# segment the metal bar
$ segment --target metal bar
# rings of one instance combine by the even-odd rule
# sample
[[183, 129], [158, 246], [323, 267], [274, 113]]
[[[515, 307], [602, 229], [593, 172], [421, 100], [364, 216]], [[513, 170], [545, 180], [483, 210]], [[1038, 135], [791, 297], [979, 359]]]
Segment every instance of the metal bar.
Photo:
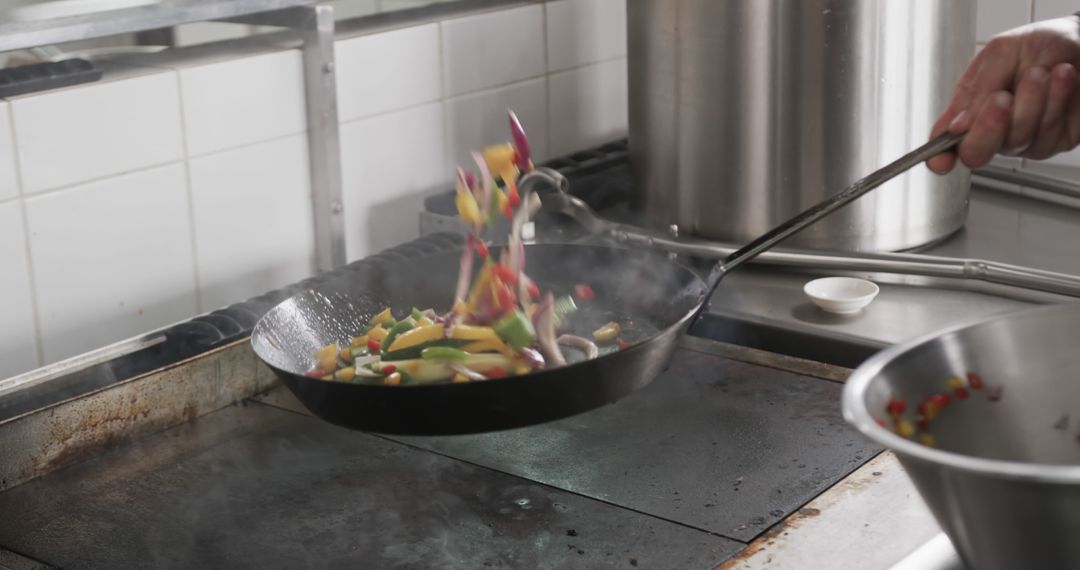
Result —
[[160, 2], [122, 9], [101, 11], [52, 19], [27, 21], [12, 21], [0, 23], [0, 52], [12, 51], [127, 33], [132, 33], [171, 27], [194, 22], [221, 20], [251, 14], [285, 9], [300, 6], [310, 6], [314, 0], [175, 0], [167, 2]]
[[[756, 258], [755, 263], [792, 268], [819, 269], [842, 271], [860, 271], [974, 280], [1080, 298], [1080, 277], [1021, 266], [976, 259], [962, 259], [898, 253], [866, 254], [816, 253], [792, 250], [765, 252]], [[649, 234], [640, 230], [621, 227], [612, 231], [611, 235], [618, 241], [627, 245], [655, 248], [659, 250], [711, 259], [723, 259], [735, 252], [733, 247], [702, 240], [682, 238], [666, 238]]]
[[[976, 259], [960, 259], [896, 253], [864, 254], [826, 253], [794, 250], [761, 252], [753, 261], [761, 264], [797, 268], [872, 272], [974, 280], [1001, 285], [1080, 298], [1080, 277], [1027, 267]], [[562, 213], [572, 218], [590, 232], [611, 236], [616, 241], [630, 246], [643, 247], [709, 259], [729, 259], [737, 253], [736, 248], [708, 240], [699, 239], [662, 237], [633, 226], [612, 222], [599, 216], [584, 202], [566, 192], [567, 183], [564, 176], [551, 169], [539, 168], [528, 175], [530, 183], [545, 183], [557, 191], [545, 194], [545, 202], [552, 204]]]
[[336, 76], [334, 47], [335, 23], [333, 8], [326, 4], [243, 16], [229, 20], [238, 23], [298, 29], [302, 36], [306, 114], [308, 126], [309, 175], [313, 200], [313, 218], [316, 255], [316, 270], [322, 272], [342, 266], [346, 263], [340, 146], [336, 94]]
[[977, 183], [979, 177], [1006, 183], [1014, 184], [1070, 198], [1080, 199], [1080, 185], [1072, 182], [1024, 171], [1018, 169], [993, 165], [988, 165], [973, 172]]
[[328, 271], [345, 264], [346, 258], [345, 246], [340, 145], [337, 106], [336, 72], [334, 54], [334, 15], [332, 6], [320, 5], [303, 9], [310, 13], [303, 28], [304, 45], [303, 50], [311, 189], [313, 197], [313, 210], [317, 271]]
[[165, 334], [151, 334], [117, 343], [30, 371], [26, 373], [6, 379], [0, 380], [0, 397], [16, 391], [31, 387], [63, 376], [72, 374], [89, 368], [156, 345], [166, 341]]

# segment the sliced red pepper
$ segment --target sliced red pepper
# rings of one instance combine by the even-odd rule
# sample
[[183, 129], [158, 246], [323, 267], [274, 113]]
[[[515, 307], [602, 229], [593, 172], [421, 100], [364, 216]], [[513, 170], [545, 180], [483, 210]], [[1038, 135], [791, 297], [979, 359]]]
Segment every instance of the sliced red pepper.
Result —
[[620, 338], [620, 339], [617, 340], [617, 345], [620, 350], [625, 349], [631, 346], [630, 343], [629, 343], [624, 340]]
[[886, 406], [886, 410], [890, 415], [894, 416], [898, 416], [903, 414], [907, 408], [907, 402], [903, 400], [891, 399]]
[[386, 365], [381, 368], [381, 373], [388, 375], [395, 373], [397, 370], [396, 366], [392, 365]]
[[574, 296], [579, 300], [583, 302], [591, 301], [595, 296], [592, 288], [589, 285], [581, 284], [574, 287]]
[[916, 416], [916, 424], [919, 429], [924, 432], [929, 431], [929, 421], [926, 417], [921, 414]]
[[503, 282], [497, 288], [498, 298], [496, 301], [500, 310], [503, 311], [507, 311], [513, 309], [516, 305], [517, 300], [513, 290], [507, 283]]
[[969, 394], [968, 390], [964, 388], [959, 388], [954, 391], [954, 397], [958, 399], [964, 399], [968, 398]]
[[381, 351], [381, 343], [376, 340], [369, 340], [367, 345], [369, 350], [373, 353], [377, 353], [377, 352]]
[[879, 419], [875, 419], [875, 423], [879, 426], [883, 428], [887, 427], [886, 426], [885, 422], [883, 420]]
[[529, 296], [532, 300], [537, 300], [541, 297], [541, 293], [538, 286], [534, 281], [530, 281], [528, 285], [527, 292]]
[[967, 376], [969, 384], [972, 389], [981, 390], [984, 386], [983, 381], [979, 375], [975, 373], [968, 373]]
[[505, 283], [509, 285], [516, 285], [518, 281], [518, 275], [511, 270], [508, 266], [500, 263], [493, 266], [493, 271], [496, 277], [497, 277]]
[[928, 399], [930, 403], [935, 409], [939, 411], [945, 408], [949, 404], [950, 400], [949, 396], [942, 394], [935, 394]]
[[522, 203], [522, 199], [515, 184], [511, 181], [507, 181], [508, 191], [508, 202], [510, 207], [515, 209]]
[[317, 370], [312, 370], [306, 373], [306, 376], [310, 378], [319, 379], [326, 375], [326, 373], [320, 370], [316, 369]]
[[511, 205], [508, 201], [503, 207], [502, 212], [507, 219], [513, 219], [514, 215], [513, 210]]
[[481, 258], [486, 259], [489, 257], [489, 248], [483, 241], [479, 239], [475, 241], [474, 247], [476, 252]]
[[499, 368], [494, 368], [482, 374], [489, 379], [503, 378], [507, 376], [506, 370]]

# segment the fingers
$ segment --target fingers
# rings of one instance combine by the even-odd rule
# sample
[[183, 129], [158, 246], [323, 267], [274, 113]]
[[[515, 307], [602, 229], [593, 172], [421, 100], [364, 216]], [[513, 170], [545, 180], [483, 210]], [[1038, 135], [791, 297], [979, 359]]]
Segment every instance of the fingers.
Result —
[[969, 168], [973, 169], [981, 167], [988, 163], [1003, 145], [1009, 133], [1014, 100], [1014, 96], [1007, 91], [997, 91], [988, 96], [977, 114], [972, 120], [968, 133], [958, 147], [958, 158]]
[[1059, 150], [1059, 145], [1065, 132], [1065, 123], [1066, 111], [1070, 101], [1073, 97], [1077, 86], [1077, 72], [1073, 65], [1068, 63], [1064, 63], [1056, 66], [1051, 70], [1046, 105], [1037, 131], [1023, 157], [1037, 159], [1046, 159]]
[[1047, 107], [1050, 88], [1050, 74], [1044, 67], [1035, 66], [1025, 72], [1016, 87], [1012, 108], [1011, 122], [1008, 126], [1008, 132], [1001, 154], [1017, 156], [1028, 150], [1040, 128]]

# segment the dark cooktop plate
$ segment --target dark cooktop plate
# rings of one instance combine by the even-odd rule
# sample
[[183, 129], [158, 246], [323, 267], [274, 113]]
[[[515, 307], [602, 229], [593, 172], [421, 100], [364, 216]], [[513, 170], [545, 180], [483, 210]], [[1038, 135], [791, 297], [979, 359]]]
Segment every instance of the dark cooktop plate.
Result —
[[750, 541], [881, 451], [845, 424], [839, 407], [842, 384], [742, 362], [684, 347], [677, 350], [668, 370], [644, 390], [606, 408], [550, 424], [498, 433], [470, 436], [394, 439], [493, 469], [745, 542]]
[[695, 529], [375, 437], [330, 426], [313, 418], [259, 404], [222, 410], [188, 424], [0, 494], [0, 545], [18, 553], [62, 568], [508, 568], [713, 568], [745, 545]]

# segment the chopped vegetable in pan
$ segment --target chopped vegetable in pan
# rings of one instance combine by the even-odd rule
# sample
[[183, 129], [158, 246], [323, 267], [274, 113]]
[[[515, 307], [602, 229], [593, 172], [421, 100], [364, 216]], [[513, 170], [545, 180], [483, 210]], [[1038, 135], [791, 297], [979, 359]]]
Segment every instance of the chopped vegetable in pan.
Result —
[[[589, 284], [579, 284], [564, 292], [545, 291], [527, 275], [522, 229], [541, 207], [538, 194], [521, 195], [518, 184], [522, 175], [533, 170], [528, 140], [516, 116], [510, 111], [512, 143], [491, 146], [473, 155], [476, 173], [458, 168], [454, 201], [460, 218], [470, 229], [462, 253], [451, 311], [441, 315], [432, 309], [401, 311], [386, 308], [371, 318], [348, 343], [328, 345], [314, 352], [314, 366], [307, 376], [330, 381], [370, 383], [394, 386], [443, 382], [471, 382], [524, 374], [567, 364], [563, 346], [585, 359], [597, 358], [601, 351], [618, 351], [631, 346], [621, 336], [625, 327], [614, 321], [576, 335], [567, 330], [579, 305], [592, 302], [597, 294]], [[476, 236], [493, 223], [500, 214], [512, 222], [506, 248], [497, 252]]]

